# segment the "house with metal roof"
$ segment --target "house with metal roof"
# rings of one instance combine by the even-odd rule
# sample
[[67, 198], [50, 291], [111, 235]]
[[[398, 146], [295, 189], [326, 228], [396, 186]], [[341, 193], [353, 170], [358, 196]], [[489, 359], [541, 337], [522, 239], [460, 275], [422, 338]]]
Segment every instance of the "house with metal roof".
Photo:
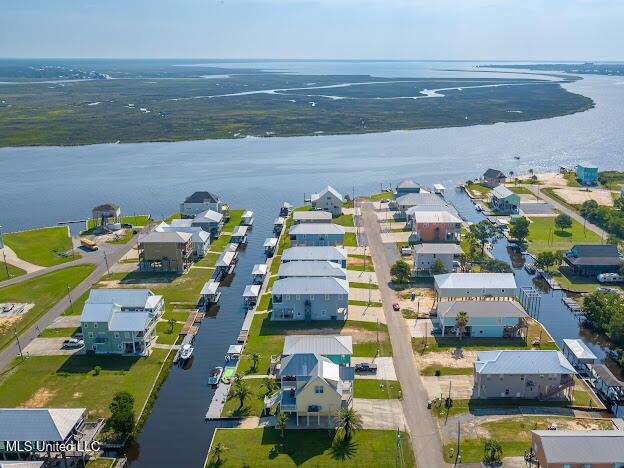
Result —
[[588, 373], [588, 365], [600, 363], [598, 358], [581, 339], [563, 339], [562, 352], [566, 358], [580, 373]]
[[317, 354], [325, 357], [337, 364], [342, 365], [350, 365], [351, 357], [353, 353], [353, 345], [351, 336], [341, 335], [286, 335], [282, 355], [284, 357], [296, 354]]
[[186, 273], [192, 264], [193, 250], [192, 234], [184, 232], [160, 232], [154, 231], [141, 238], [138, 243], [139, 257], [139, 269], [145, 271], [152, 271], [173, 272], [181, 274]]
[[497, 350], [493, 351], [477, 351], [477, 359], [474, 363], [474, 380], [473, 397], [478, 398], [516, 398], [548, 400], [553, 399], [571, 399], [573, 388], [575, 384], [573, 377], [576, 373], [575, 369], [559, 351], [551, 350]]
[[339, 193], [336, 189], [328, 185], [327, 187], [318, 193], [311, 194], [310, 201], [312, 206], [312, 210], [326, 211], [332, 214], [332, 216], [340, 216], [342, 213], [343, 195]]
[[252, 270], [252, 276], [254, 284], [262, 284], [263, 281], [267, 274], [268, 270], [268, 265], [265, 263], [261, 264], [255, 264]]
[[331, 223], [332, 219], [332, 214], [327, 211], [295, 211], [293, 214], [293, 221], [294, 225], [305, 223]]
[[442, 263], [447, 272], [451, 272], [455, 270], [454, 262], [458, 261], [463, 252], [460, 246], [454, 243], [420, 243], [413, 246], [414, 267], [417, 274], [431, 274], [431, 268], [438, 258]]
[[241, 244], [245, 244], [247, 242], [248, 236], [248, 231], [249, 227], [248, 226], [240, 225], [235, 228], [232, 233], [231, 238], [232, 242]]
[[576, 167], [576, 177], [579, 183], [583, 185], [588, 186], [596, 185], [598, 180], [598, 168], [595, 164], [588, 162], [581, 162]]
[[285, 249], [282, 255], [282, 263], [285, 263], [293, 261], [329, 261], [339, 264], [341, 267], [346, 268], [347, 258], [347, 253], [345, 249], [341, 247], [329, 246], [310, 247], [306, 246], [304, 247], [293, 247]]
[[201, 258], [205, 256], [209, 249], [210, 243], [210, 234], [199, 227], [194, 227], [190, 225], [191, 220], [184, 219], [186, 220], [174, 220], [177, 221], [188, 221], [190, 226], [175, 226], [162, 222], [155, 228], [155, 232], [186, 232], [192, 234], [193, 257], [197, 258]]
[[624, 468], [624, 430], [532, 430], [531, 435], [530, 459], [532, 464], [544, 468]]
[[410, 179], [405, 179], [397, 184], [396, 188], [395, 193], [397, 197], [410, 193], [420, 193], [421, 189], [421, 185], [417, 183]]
[[607, 408], [617, 417], [624, 418], [624, 382], [617, 378], [606, 365], [598, 363], [594, 364], [588, 364], [589, 376], [593, 383], [597, 393], [606, 401]]
[[278, 376], [280, 380], [279, 411], [296, 416], [296, 425], [300, 425], [300, 418], [304, 417], [304, 423], [309, 426], [311, 417], [313, 423], [321, 425], [321, 418], [327, 418], [327, 423], [333, 428], [332, 420], [340, 409], [350, 407], [353, 399], [353, 385], [355, 378], [354, 368], [338, 365], [327, 358], [318, 354], [306, 353], [298, 353], [289, 356], [282, 360], [281, 367]]
[[347, 279], [347, 271], [338, 264], [330, 261], [292, 261], [294, 262], [281, 263], [277, 275], [279, 279], [294, 277], [301, 277], [305, 278], [314, 277], [333, 277]]
[[408, 217], [408, 224], [412, 231], [410, 238], [410, 242], [459, 242], [461, 234], [462, 224], [462, 220], [450, 212], [445, 210], [432, 210], [430, 211], [412, 211]]
[[500, 170], [488, 168], [485, 172], [482, 177], [482, 183], [487, 186], [492, 187], [503, 184], [505, 182], [506, 178], [505, 174]]
[[211, 279], [205, 283], [200, 292], [200, 299], [199, 304], [206, 309], [212, 304], [216, 303], [220, 300], [221, 293], [219, 290], [220, 282]]
[[571, 268], [575, 275], [586, 276], [596, 276], [602, 273], [616, 273], [624, 260], [620, 255], [615, 244], [576, 244], [565, 255], [564, 260]]
[[148, 312], [157, 317], [161, 315], [164, 310], [164, 300], [163, 296], [154, 294], [151, 290], [147, 289], [113, 288], [95, 288], [90, 291], [86, 303], [115, 303], [119, 305], [122, 311], [143, 311]]
[[303, 223], [292, 226], [289, 231], [290, 242], [292, 246], [335, 246], [344, 244], [345, 228], [339, 225], [331, 223]]
[[497, 213], [506, 214], [517, 214], [520, 206], [520, 196], [512, 191], [508, 188], [502, 185], [495, 186], [490, 193], [490, 201], [492, 210]]
[[293, 277], [276, 280], [273, 285], [272, 292], [272, 320], [346, 320], [348, 315], [348, 303], [349, 285], [347, 280], [339, 278], [329, 277], [297, 278]]
[[235, 267], [237, 260], [238, 256], [238, 252], [231, 250], [227, 249], [221, 253], [217, 260], [215, 264], [215, 271], [214, 275], [216, 279], [221, 279], [228, 275], [232, 273]]
[[186, 217], [193, 217], [204, 211], [209, 210], [215, 211], [221, 213], [224, 207], [224, 203], [220, 200], [219, 196], [211, 192], [205, 191], [198, 191], [186, 198], [180, 205], [180, 213]]
[[202, 228], [202, 229], [210, 234], [212, 239], [218, 238], [224, 223], [224, 215], [220, 212], [212, 210], [206, 210], [194, 216], [191, 225]]
[[[18, 459], [39, 452], [43, 452], [60, 453], [54, 444], [64, 444], [68, 446], [81, 440], [80, 430], [84, 423], [86, 412], [86, 408], [0, 408], [0, 459]], [[43, 449], [30, 448], [25, 444], [37, 444]]]
[[397, 198], [393, 205], [395, 205], [399, 212], [399, 216], [406, 218], [408, 209], [416, 206], [439, 207], [450, 205], [449, 203], [438, 194], [428, 193], [424, 193], [408, 193]]
[[456, 336], [460, 333], [456, 326], [457, 317], [460, 312], [464, 312], [468, 315], [469, 321], [466, 327], [464, 335], [475, 338], [525, 338], [528, 327], [528, 315], [517, 301], [493, 301], [463, 300], [461, 301], [449, 301], [439, 302], [436, 309], [437, 319], [434, 321], [442, 331], [442, 336]]
[[459, 299], [464, 298], [471, 298], [483, 300], [488, 299], [505, 299], [512, 300], [515, 298], [517, 286], [513, 273], [448, 273], [434, 276], [434, 286], [436, 294], [436, 298], [438, 301]]

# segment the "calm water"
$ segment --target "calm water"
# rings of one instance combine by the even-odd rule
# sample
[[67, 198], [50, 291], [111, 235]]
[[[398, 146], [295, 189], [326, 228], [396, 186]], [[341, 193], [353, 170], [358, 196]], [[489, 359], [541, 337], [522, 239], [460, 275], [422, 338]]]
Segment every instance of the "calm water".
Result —
[[[518, 173], [529, 170], [551, 170], [589, 158], [602, 168], [623, 169], [624, 127], [624, 79], [594, 76], [565, 87], [595, 99], [596, 108], [587, 112], [559, 118], [522, 123], [364, 135], [230, 140], [40, 148], [0, 148], [0, 222], [6, 230], [25, 229], [88, 216], [92, 207], [103, 202], [118, 202], [126, 214], [149, 213], [156, 218], [178, 210], [179, 201], [195, 190], [216, 191], [233, 206], [256, 211], [256, 222], [246, 250], [242, 253], [231, 285], [223, 292], [219, 314], [205, 320], [197, 337], [194, 361], [190, 369], [173, 368], [161, 390], [153, 411], [130, 454], [135, 466], [198, 466], [203, 462], [216, 423], [203, 422], [212, 394], [205, 381], [211, 368], [222, 363], [228, 345], [235, 341], [242, 322], [241, 295], [254, 263], [263, 261], [262, 242], [268, 236], [281, 201], [301, 203], [305, 195], [329, 183], [344, 192], [369, 193], [407, 176], [427, 184], [439, 182], [449, 187], [448, 195], [468, 218], [478, 219], [471, 203], [452, 188], [459, 182], [479, 175], [490, 166]], [[466, 67], [457, 63], [370, 62], [356, 63], [282, 63], [253, 64], [257, 67], [308, 73], [370, 73], [379, 76], [475, 76], [462, 72], [442, 72], [435, 69]], [[559, 292], [544, 292], [540, 318], [556, 340], [580, 334], [575, 320], [561, 305]], [[521, 269], [516, 272], [520, 285], [530, 284], [532, 280]], [[504, 244], [498, 243], [493, 253], [508, 260]]]

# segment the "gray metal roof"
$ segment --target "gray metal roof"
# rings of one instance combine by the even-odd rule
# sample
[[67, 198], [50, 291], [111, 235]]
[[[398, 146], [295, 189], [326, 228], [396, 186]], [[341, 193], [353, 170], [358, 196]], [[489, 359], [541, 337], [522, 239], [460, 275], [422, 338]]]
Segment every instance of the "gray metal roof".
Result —
[[108, 323], [113, 314], [122, 310], [119, 305], [112, 303], [90, 303], [88, 302], [84, 305], [80, 319], [81, 322], [104, 322]]
[[576, 372], [572, 365], [566, 359], [561, 352], [553, 350], [497, 350], [495, 351], [481, 351], [477, 352], [477, 359], [475, 362], [475, 372], [483, 374], [575, 374]]
[[417, 183], [410, 179], [406, 179], [397, 184], [397, 189], [410, 188], [420, 188], [420, 184]]
[[516, 194], [508, 188], [504, 186], [500, 185], [498, 185], [492, 189], [492, 195], [499, 199], [504, 199], [510, 196], [514, 196], [519, 198], [519, 195]]
[[264, 263], [262, 264], [255, 264], [252, 271], [252, 275], [266, 275], [266, 274], [268, 270], [268, 265]]
[[211, 192], [205, 191], [199, 191], [194, 193], [185, 199], [184, 203], [205, 203], [203, 202], [215, 203], [219, 202], [219, 196]]
[[115, 303], [125, 308], [151, 308], [150, 306], [160, 301], [163, 296], [155, 295], [150, 289], [104, 288], [98, 288], [90, 291], [87, 303]]
[[320, 198], [324, 196], [328, 193], [330, 193], [337, 198], [342, 201], [343, 199], [343, 195], [338, 192], [337, 190], [332, 187], [328, 185], [325, 189], [321, 190], [319, 193], [315, 193], [311, 195], [311, 200], [315, 200]]
[[567, 347], [574, 356], [578, 359], [584, 359], [597, 360], [597, 356], [593, 353], [581, 339], [563, 339], [564, 347]]
[[513, 273], [446, 273], [448, 274], [436, 275], [434, 277], [435, 285], [437, 289], [510, 289], [508, 290], [516, 289], [516, 282]]
[[496, 169], [494, 169], [488, 168], [483, 175], [484, 178], [506, 178], [505, 174], [501, 171]]
[[108, 327], [109, 331], [128, 331], [137, 332], [145, 330], [151, 319], [149, 312], [123, 312], [115, 311], [111, 316], [108, 323]]
[[463, 253], [463, 251], [460, 246], [454, 243], [422, 243], [414, 246], [414, 254], [440, 254], [459, 255]]
[[346, 278], [347, 274], [346, 270], [336, 263], [328, 261], [296, 261], [281, 264], [278, 271], [278, 277], [282, 278], [291, 277], [331, 277]]
[[219, 287], [220, 283], [212, 279], [205, 283], [200, 292], [200, 295], [211, 295], [216, 293]]
[[[620, 256], [616, 245], [612, 244], [597, 245], [587, 244], [579, 244], [573, 246], [566, 258], [567, 261], [575, 265], [594, 265], [611, 266], [620, 264], [623, 260]], [[575, 256], [571, 255], [573, 251], [577, 255]]]
[[220, 223], [223, 218], [223, 214], [212, 210], [207, 210], [200, 213], [195, 216], [192, 223]]
[[624, 431], [616, 430], [537, 430], [531, 432], [540, 438], [546, 461], [550, 464], [562, 464], [567, 463], [577, 465], [582, 463], [593, 464], [603, 464], [607, 465], [624, 463]]
[[299, 353], [314, 353], [326, 356], [329, 355], [351, 355], [353, 351], [352, 337], [340, 335], [286, 335], [282, 354], [287, 355], [291, 355]]
[[449, 223], [458, 224], [463, 221], [447, 210], [430, 210], [426, 211], [414, 210], [409, 213], [410, 218], [412, 218], [415, 223]]
[[341, 380], [354, 380], [354, 368], [341, 366], [332, 362], [332, 361], [322, 355], [310, 353], [299, 353], [288, 356], [282, 360], [279, 375], [280, 377], [284, 376], [317, 377], [324, 379], [333, 383], [335, 389], [335, 384]]
[[64, 441], [71, 431], [82, 420], [86, 408], [0, 408], [0, 441], [36, 441], [59, 442]]
[[185, 243], [192, 239], [192, 234], [184, 232], [161, 232], [153, 231], [141, 239], [139, 243]]
[[266, 238], [264, 243], [263, 246], [266, 247], [273, 247], [277, 245], [278, 239], [274, 237], [272, 238]]
[[246, 285], [243, 293], [243, 297], [258, 297], [258, 296], [260, 292], [260, 285]]
[[347, 260], [347, 253], [344, 248], [328, 246], [320, 246], [318, 247], [292, 247], [284, 250], [282, 257], [282, 261], [307, 260]]
[[205, 231], [200, 227], [188, 226], [170, 226], [163, 222], [155, 228], [155, 232], [184, 232], [192, 234], [192, 242], [197, 243], [202, 243], [204, 244], [210, 240], [210, 234]]
[[602, 364], [592, 364], [591, 367], [592, 373], [595, 373], [597, 377], [601, 379], [607, 386], [616, 387], [624, 387], [624, 382], [619, 380], [611, 371], [606, 365]]
[[333, 215], [329, 212], [323, 211], [313, 211], [295, 211], [293, 214], [293, 218], [295, 221], [308, 220], [324, 220], [331, 221]]
[[39, 468], [43, 466], [44, 462], [43, 460], [18, 461], [16, 460], [0, 460], [0, 468]]
[[175, 219], [171, 220], [170, 225], [170, 226], [175, 227], [192, 227], [192, 225], [193, 219], [187, 218], [183, 218], [185, 219]]
[[246, 235], [249, 228], [248, 226], [237, 226], [232, 233], [232, 236], [239, 237], [245, 236]]
[[449, 203], [437, 194], [429, 193], [408, 193], [408, 194], [401, 196], [396, 199], [397, 206], [408, 206], [431, 205], [446, 205]]
[[348, 295], [349, 291], [349, 287], [348, 282], [344, 279], [339, 278], [317, 277], [311, 278], [286, 278], [275, 281], [272, 290], [272, 295], [277, 295], [300, 294], [298, 295], [313, 294], [342, 295]]
[[462, 311], [467, 313], [469, 317], [493, 317], [520, 318], [528, 317], [522, 306], [517, 301], [487, 301], [467, 300], [465, 301], [442, 301], [438, 303], [437, 310], [438, 317], [456, 317], [458, 313]]
[[235, 252], [233, 251], [227, 250], [223, 252], [222, 252], [220, 256], [218, 258], [215, 264], [215, 266], [220, 267], [226, 267], [230, 265], [233, 260], [235, 256]]
[[336, 224], [328, 223], [300, 223], [290, 228], [289, 235], [344, 235], [345, 231], [344, 227]]

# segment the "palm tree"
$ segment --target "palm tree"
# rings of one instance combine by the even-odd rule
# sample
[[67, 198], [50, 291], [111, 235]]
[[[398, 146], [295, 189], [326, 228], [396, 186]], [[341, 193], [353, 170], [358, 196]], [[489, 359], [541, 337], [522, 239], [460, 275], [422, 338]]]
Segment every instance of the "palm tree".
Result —
[[262, 384], [266, 389], [266, 395], [272, 394], [273, 392], [277, 387], [277, 383], [275, 380], [268, 377], [264, 377]]
[[489, 462], [500, 461], [502, 458], [503, 450], [501, 444], [495, 439], [487, 439], [484, 445], [484, 461]]
[[343, 408], [338, 411], [336, 419], [338, 427], [343, 429], [345, 434], [344, 440], [350, 440], [352, 434], [358, 430], [362, 429], [363, 425], [362, 416], [352, 408]]
[[513, 179], [514, 171], [509, 171], [509, 176], [510, 180], [512, 177]]
[[223, 452], [228, 448], [220, 442], [219, 442], [215, 445], [214, 445], [211, 451], [212, 455], [215, 459], [215, 463], [216, 465], [220, 465], [222, 461], [220, 456], [224, 453]]
[[170, 329], [169, 328], [169, 333], [172, 333], [175, 325], [176, 321], [172, 319], [169, 319], [168, 322]]
[[245, 400], [250, 398], [253, 394], [252, 390], [251, 390], [243, 380], [236, 380], [233, 385], [227, 397], [231, 399], [237, 398], [240, 404], [239, 406], [239, 410], [243, 407]]
[[248, 353], [249, 358], [252, 362], [252, 370], [256, 371], [260, 360], [262, 357], [260, 353], [254, 352], [249, 354]]
[[456, 317], [456, 328], [458, 329], [460, 341], [462, 339], [466, 331], [466, 328], [469, 322], [469, 317], [466, 311], [459, 311]]
[[288, 419], [288, 415], [284, 412], [280, 412], [277, 419], [277, 423], [276, 427], [280, 430], [280, 438], [284, 440], [284, 433]]

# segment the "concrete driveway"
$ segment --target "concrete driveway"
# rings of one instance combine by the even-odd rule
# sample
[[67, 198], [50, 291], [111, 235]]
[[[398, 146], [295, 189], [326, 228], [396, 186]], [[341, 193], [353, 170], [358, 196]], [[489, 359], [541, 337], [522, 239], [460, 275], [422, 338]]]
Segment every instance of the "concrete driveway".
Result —
[[410, 329], [411, 335], [416, 338], [430, 337], [433, 343], [433, 336], [431, 332], [434, 326], [431, 319], [407, 319], [406, 321]]
[[44, 356], [67, 355], [72, 355], [81, 352], [84, 348], [63, 348], [63, 341], [67, 338], [36, 338], [28, 344], [24, 349], [24, 354], [31, 356]]
[[353, 408], [362, 416], [363, 427], [367, 429], [382, 429], [395, 430], [398, 428], [405, 429], [405, 421], [400, 400], [365, 399], [353, 398]]
[[411, 232], [407, 231], [402, 231], [398, 232], [385, 232], [381, 234], [381, 238], [383, 243], [391, 243], [404, 242], [408, 242]]
[[374, 379], [397, 380], [397, 378], [392, 357], [379, 357], [375, 358], [359, 357], [352, 357], [351, 362], [352, 366], [364, 362], [377, 364], [378, 369], [376, 374], [356, 374], [356, 379]]
[[451, 382], [451, 397], [455, 399], [470, 399], [472, 396], [474, 379], [472, 375], [456, 375], [452, 376], [420, 376], [430, 399], [438, 398], [442, 395], [444, 397], [448, 396], [449, 388], [449, 382]]
[[377, 284], [377, 277], [375, 272], [368, 272], [352, 270], [347, 270], [347, 278], [349, 282], [356, 282], [368, 284], [369, 282], [373, 284]]

